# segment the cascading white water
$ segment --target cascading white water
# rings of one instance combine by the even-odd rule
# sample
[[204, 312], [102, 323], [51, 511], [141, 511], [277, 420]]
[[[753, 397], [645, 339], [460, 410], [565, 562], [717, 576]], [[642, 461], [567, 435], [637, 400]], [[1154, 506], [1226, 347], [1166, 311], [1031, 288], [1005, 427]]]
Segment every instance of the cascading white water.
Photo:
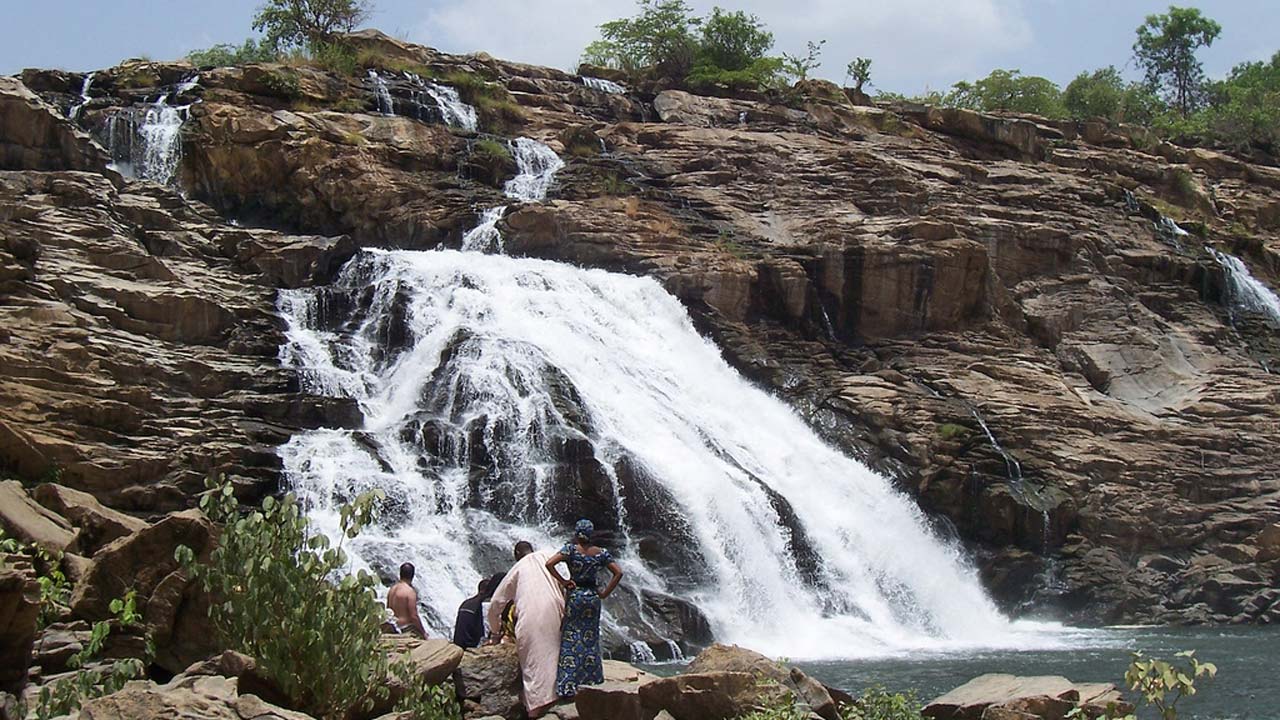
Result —
[[469, 131], [475, 131], [478, 126], [478, 116], [475, 108], [462, 101], [456, 89], [451, 87], [417, 79], [425, 92], [435, 101], [439, 108], [446, 124]]
[[582, 81], [585, 86], [589, 88], [611, 94], [623, 94], [627, 91], [624, 86], [616, 82], [606, 79], [586, 76], [582, 76]]
[[484, 211], [476, 227], [464, 234], [461, 245], [462, 251], [475, 252], [501, 252], [503, 248], [503, 239], [496, 226], [506, 211], [506, 206], [497, 206]]
[[553, 150], [544, 144], [527, 137], [519, 137], [510, 143], [510, 148], [518, 169], [518, 174], [504, 185], [504, 192], [507, 196], [520, 202], [540, 202], [545, 199], [552, 182], [557, 171], [564, 167], [564, 163]]
[[[520, 202], [539, 202], [544, 200], [554, 179], [555, 173], [565, 165], [551, 148], [530, 138], [522, 137], [510, 142], [508, 146], [517, 166], [517, 175], [504, 184], [504, 195]], [[486, 252], [501, 252], [503, 248], [503, 239], [496, 225], [507, 210], [507, 206], [497, 206], [483, 211], [476, 227], [464, 234], [461, 246], [463, 251]]]
[[70, 120], [74, 121], [78, 119], [85, 106], [89, 103], [90, 99], [89, 93], [96, 73], [90, 72], [85, 75], [80, 93], [79, 100], [69, 108], [67, 116]]
[[173, 182], [180, 164], [182, 155], [181, 134], [182, 127], [189, 115], [191, 104], [171, 106], [169, 101], [189, 92], [197, 86], [199, 79], [197, 74], [176, 85], [172, 93], [165, 92], [157, 100], [140, 111], [132, 108], [114, 113], [107, 121], [107, 144], [113, 160], [111, 167], [127, 177], [147, 180], [166, 185]]
[[[706, 611], [719, 640], [742, 643], [765, 653], [799, 658], [864, 656], [907, 649], [1014, 645], [1046, 642], [1010, 624], [993, 608], [958, 549], [937, 538], [914, 503], [865, 466], [828, 446], [782, 402], [752, 386], [731, 369], [711, 342], [698, 335], [682, 305], [652, 280], [544, 261], [457, 252], [367, 251], [349, 262], [330, 289], [281, 291], [279, 309], [288, 326], [281, 362], [297, 371], [307, 392], [354, 397], [364, 412], [362, 429], [304, 431], [280, 449], [285, 478], [307, 503], [317, 527], [336, 535], [338, 502], [373, 486], [388, 492], [391, 511], [349, 547], [357, 565], [390, 568], [407, 559], [417, 565], [430, 621], [441, 628], [476, 584], [484, 559], [502, 556], [517, 538], [547, 547], [571, 518], [559, 516], [565, 483], [557, 481], [557, 454], [568, 444], [587, 441], [604, 479], [620, 535], [617, 555], [629, 574], [624, 585], [680, 594]], [[698, 559], [679, 588], [633, 543], [633, 501], [653, 508], [653, 497], [666, 497], [669, 507], [654, 511], [683, 529], [667, 540]]]
[[395, 114], [395, 104], [386, 81], [376, 70], [368, 69], [367, 75], [374, 85], [376, 103], [379, 111], [381, 114], [390, 116]]
[[1208, 251], [1224, 269], [1227, 281], [1227, 302], [1233, 309], [1264, 316], [1274, 323], [1280, 324], [1280, 297], [1273, 291], [1251, 274], [1247, 266], [1239, 257], [1219, 251], [1211, 247], [1205, 247]]

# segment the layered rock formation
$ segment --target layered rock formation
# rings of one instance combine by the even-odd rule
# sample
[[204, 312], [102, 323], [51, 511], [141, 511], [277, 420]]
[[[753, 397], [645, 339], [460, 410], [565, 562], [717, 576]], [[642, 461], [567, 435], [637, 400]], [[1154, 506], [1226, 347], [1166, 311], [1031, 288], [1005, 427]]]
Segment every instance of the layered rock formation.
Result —
[[[1250, 621], [1280, 618], [1269, 588], [1279, 567], [1263, 529], [1280, 520], [1277, 487], [1280, 388], [1267, 370], [1280, 355], [1276, 329], [1257, 317], [1230, 311], [1225, 272], [1205, 245], [1235, 254], [1274, 288], [1280, 275], [1280, 170], [1153, 141], [1131, 130], [906, 106], [870, 108], [818, 84], [772, 98], [722, 99], [677, 92], [611, 94], [587, 88], [574, 75], [475, 56], [450, 56], [367, 32], [352, 40], [382, 53], [385, 67], [482, 77], [515, 110], [481, 117], [481, 131], [543, 140], [567, 160], [548, 203], [512, 208], [500, 225], [508, 251], [653, 276], [680, 298], [741, 371], [789, 401], [829, 440], [891, 475], [976, 553], [992, 591], [1011, 609], [1051, 605], [1080, 621]], [[1, 400], [0, 465], [29, 481], [51, 474], [117, 509], [150, 514], [182, 508], [208, 472], [225, 472], [264, 492], [276, 477], [275, 447], [299, 427], [356, 423], [355, 410], [341, 403], [298, 395], [273, 360], [281, 339], [272, 289], [326, 281], [359, 246], [455, 247], [482, 208], [500, 204], [505, 169], [474, 159], [477, 136], [415, 113], [383, 115], [368, 79], [279, 66], [203, 70], [183, 133], [178, 189], [124, 181], [103, 167], [109, 154], [30, 91], [63, 109], [77, 101], [80, 76], [32, 71], [0, 88], [5, 172], [0, 173]], [[101, 73], [79, 122], [107, 143], [112, 117], [196, 72], [181, 64], [132, 64]], [[1158, 229], [1167, 214], [1191, 234]]]

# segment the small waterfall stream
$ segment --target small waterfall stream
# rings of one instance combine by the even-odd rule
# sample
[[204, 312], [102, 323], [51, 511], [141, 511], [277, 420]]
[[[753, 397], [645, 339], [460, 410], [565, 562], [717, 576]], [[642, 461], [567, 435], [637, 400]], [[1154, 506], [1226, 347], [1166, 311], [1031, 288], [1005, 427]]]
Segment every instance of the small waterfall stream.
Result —
[[1234, 316], [1237, 311], [1260, 315], [1268, 319], [1272, 324], [1280, 325], [1280, 297], [1252, 274], [1245, 263], [1238, 257], [1206, 246], [1206, 249], [1224, 269], [1227, 281], [1225, 301]]
[[[408, 98], [394, 96], [388, 79], [374, 69], [368, 69], [367, 75], [373, 90], [378, 112], [387, 116], [401, 115], [426, 122], [442, 122], [450, 126], [473, 132], [478, 129], [478, 116], [475, 108], [462, 101], [456, 89], [424, 79], [412, 73], [403, 72], [403, 82], [409, 85]], [[404, 92], [402, 83], [400, 93]]]
[[626, 94], [626, 89], [623, 85], [607, 79], [585, 76], [581, 77], [583, 85], [591, 89], [611, 94]]
[[[526, 137], [519, 137], [507, 144], [517, 166], [517, 175], [504, 184], [504, 194], [513, 200], [526, 203], [541, 202], [547, 195], [556, 172], [564, 166], [563, 161], [546, 145]], [[461, 247], [463, 251], [480, 252], [503, 252], [503, 240], [497, 224], [507, 210], [507, 206], [498, 206], [482, 211], [478, 225], [463, 236]]]
[[83, 109], [90, 101], [89, 93], [95, 76], [95, 72], [88, 72], [85, 76], [82, 85], [78, 101], [71, 105], [66, 116], [73, 121], [78, 120]]
[[182, 159], [181, 129], [188, 117], [191, 104], [171, 105], [169, 101], [190, 93], [198, 85], [199, 75], [189, 78], [176, 85], [173, 90], [162, 93], [155, 102], [140, 109], [135, 107], [116, 111], [106, 121], [107, 146], [112, 158], [111, 167], [126, 177], [145, 180], [167, 185], [173, 183]]

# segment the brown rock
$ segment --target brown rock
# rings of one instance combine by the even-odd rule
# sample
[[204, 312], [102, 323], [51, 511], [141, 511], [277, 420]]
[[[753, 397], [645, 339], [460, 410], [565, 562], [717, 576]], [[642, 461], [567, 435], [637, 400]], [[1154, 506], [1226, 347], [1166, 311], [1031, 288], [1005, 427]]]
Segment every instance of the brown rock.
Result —
[[1018, 717], [1021, 713], [1049, 720], [1061, 720], [1077, 703], [1088, 704], [1118, 694], [1114, 686], [1094, 683], [1076, 685], [1062, 676], [1019, 677], [1001, 674], [989, 674], [977, 677], [933, 700], [922, 710], [925, 716], [942, 720], [954, 718], [960, 720], [991, 720], [984, 713], [993, 712], [992, 717]]
[[0, 170], [83, 170], [107, 173], [118, 180], [118, 175], [105, 169], [110, 159], [102, 148], [90, 139], [89, 135], [64, 118], [16, 78], [0, 76]]
[[730, 720], [783, 696], [784, 692], [780, 687], [763, 684], [754, 674], [735, 672], [713, 672], [697, 674], [685, 674], [656, 680], [640, 687], [639, 692], [643, 707], [654, 712], [665, 710], [677, 720]]
[[653, 709], [646, 709], [641, 700], [639, 683], [606, 682], [599, 685], [585, 685], [580, 687], [574, 699], [579, 717], [583, 720], [652, 720], [657, 711]]
[[86, 702], [77, 714], [72, 715], [73, 720], [310, 720], [309, 716], [271, 705], [250, 694], [238, 695], [235, 679], [215, 676], [179, 678], [164, 686], [148, 682], [131, 682], [118, 692]]
[[454, 676], [458, 699], [462, 703], [468, 717], [479, 715], [495, 715], [512, 720], [524, 717], [525, 710], [520, 698], [521, 680], [518, 658], [514, 644], [504, 644], [465, 650]]
[[0, 692], [20, 692], [26, 683], [27, 671], [36, 634], [36, 626], [39, 613], [40, 590], [36, 578], [34, 568], [25, 556], [9, 555], [0, 555]]
[[751, 674], [763, 681], [775, 683], [791, 690], [797, 699], [805, 704], [813, 711], [827, 720], [839, 720], [839, 710], [833, 698], [823, 685], [809, 677], [797, 668], [787, 668], [759, 653], [734, 645], [726, 645], [717, 643], [702, 651], [688, 667], [687, 672], [692, 674], [715, 672], [738, 672]]
[[145, 521], [105, 507], [92, 495], [57, 484], [47, 483], [35, 488], [31, 493], [33, 498], [43, 506], [74, 523], [80, 530], [80, 548], [86, 555], [92, 555], [99, 548], [115, 540], [148, 527]]
[[10, 536], [22, 541], [36, 544], [55, 554], [79, 549], [78, 532], [66, 519], [43, 507], [30, 498], [17, 480], [0, 481], [0, 526]]

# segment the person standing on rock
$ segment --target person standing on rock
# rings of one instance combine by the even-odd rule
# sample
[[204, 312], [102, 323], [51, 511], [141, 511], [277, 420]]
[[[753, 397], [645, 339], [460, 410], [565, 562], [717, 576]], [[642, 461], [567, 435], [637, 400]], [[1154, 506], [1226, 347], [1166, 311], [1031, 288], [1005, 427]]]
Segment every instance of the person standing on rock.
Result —
[[465, 649], [478, 647], [485, 638], [485, 624], [484, 606], [489, 602], [494, 590], [502, 580], [503, 574], [482, 578], [478, 585], [476, 594], [463, 601], [458, 610], [453, 635], [453, 643]]
[[412, 563], [405, 562], [400, 567], [400, 580], [389, 590], [386, 603], [393, 616], [391, 624], [395, 632], [400, 634], [411, 632], [425, 639], [427, 632], [418, 612], [418, 594], [412, 583], [415, 573], [415, 568]]
[[[600, 684], [604, 681], [600, 642], [601, 602], [612, 593], [622, 578], [623, 572], [607, 550], [597, 547], [590, 542], [595, 528], [590, 520], [582, 519], [577, 522], [573, 541], [563, 546], [559, 552], [547, 559], [545, 566], [567, 591], [565, 615], [561, 631], [560, 651], [556, 679], [556, 694], [566, 698], [575, 696], [580, 685]], [[598, 589], [598, 572], [606, 567], [613, 575], [603, 590]], [[566, 563], [571, 577], [566, 580], [553, 568], [561, 562]]]
[[529, 543], [522, 541], [515, 548], [516, 562], [494, 592], [489, 611], [489, 621], [492, 628], [501, 628], [503, 611], [509, 603], [514, 603], [515, 620], [515, 642], [522, 675], [522, 699], [529, 717], [540, 717], [558, 698], [555, 689], [557, 660], [559, 651], [561, 622], [564, 612], [564, 596], [553, 574], [546, 566], [550, 551], [534, 551]]

